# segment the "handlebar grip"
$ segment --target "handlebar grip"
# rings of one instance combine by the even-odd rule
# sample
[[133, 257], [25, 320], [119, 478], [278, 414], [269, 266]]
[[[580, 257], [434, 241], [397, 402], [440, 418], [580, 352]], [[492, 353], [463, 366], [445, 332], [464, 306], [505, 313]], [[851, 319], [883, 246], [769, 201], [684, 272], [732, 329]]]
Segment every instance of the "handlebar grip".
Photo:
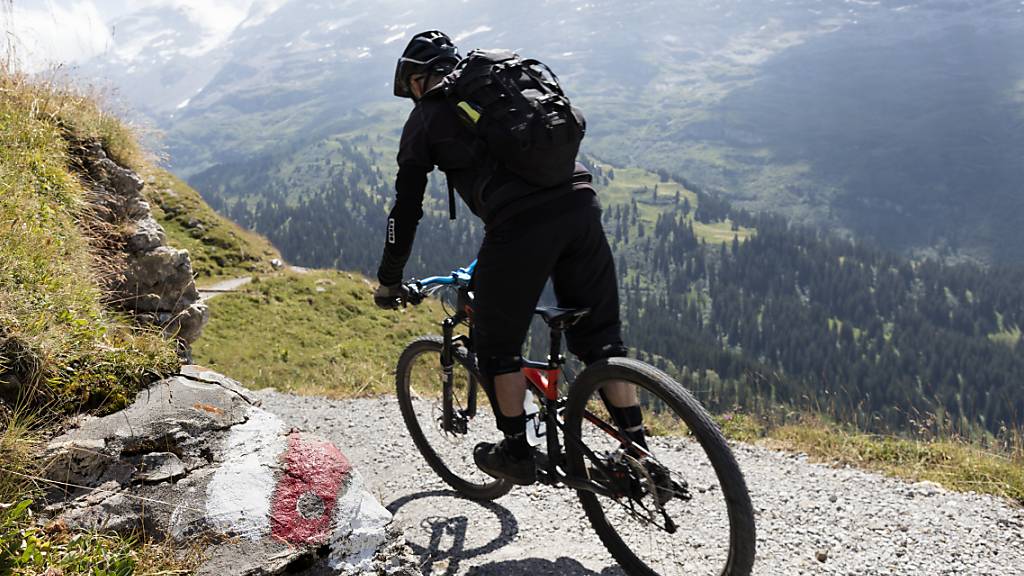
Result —
[[422, 291], [418, 281], [402, 284], [403, 293], [404, 293], [402, 298], [403, 302], [415, 305], [419, 304], [427, 297]]

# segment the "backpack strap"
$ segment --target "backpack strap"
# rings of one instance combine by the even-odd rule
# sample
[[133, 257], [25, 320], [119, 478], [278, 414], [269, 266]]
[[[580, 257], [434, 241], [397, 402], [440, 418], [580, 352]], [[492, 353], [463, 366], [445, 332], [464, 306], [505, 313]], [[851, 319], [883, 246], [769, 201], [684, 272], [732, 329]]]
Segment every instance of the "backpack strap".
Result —
[[448, 191], [448, 195], [449, 209], [450, 220], [456, 220], [455, 190], [450, 178], [446, 174], [446, 182]]

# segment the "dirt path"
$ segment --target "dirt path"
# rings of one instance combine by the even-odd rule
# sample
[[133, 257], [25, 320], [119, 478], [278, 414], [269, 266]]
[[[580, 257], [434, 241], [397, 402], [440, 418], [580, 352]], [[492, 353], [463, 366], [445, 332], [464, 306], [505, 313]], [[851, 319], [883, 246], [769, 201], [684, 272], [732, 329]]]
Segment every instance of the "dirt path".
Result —
[[[776, 576], [809, 575], [1024, 575], [1024, 511], [1003, 500], [987, 496], [948, 492], [928, 483], [912, 484], [849, 468], [834, 468], [808, 463], [805, 457], [739, 444], [734, 449], [749, 484], [757, 515], [758, 555], [755, 574]], [[573, 492], [541, 486], [520, 488], [492, 503], [480, 504], [457, 497], [433, 474], [414, 447], [393, 398], [341, 401], [260, 391], [265, 406], [295, 427], [328, 437], [341, 446], [366, 477], [374, 492], [393, 513], [428, 574], [613, 576], [622, 573], [591, 530]], [[713, 490], [695, 495], [694, 510], [677, 549], [670, 551], [696, 574], [703, 574], [701, 542], [714, 542], [718, 522], [705, 506], [716, 501]], [[665, 441], [658, 449], [687, 455], [686, 440]], [[693, 477], [700, 488], [702, 471], [695, 469]]]
[[248, 284], [252, 281], [252, 276], [241, 277], [224, 280], [210, 285], [198, 288], [199, 295], [202, 299], [207, 300], [211, 299], [221, 294], [232, 292]]

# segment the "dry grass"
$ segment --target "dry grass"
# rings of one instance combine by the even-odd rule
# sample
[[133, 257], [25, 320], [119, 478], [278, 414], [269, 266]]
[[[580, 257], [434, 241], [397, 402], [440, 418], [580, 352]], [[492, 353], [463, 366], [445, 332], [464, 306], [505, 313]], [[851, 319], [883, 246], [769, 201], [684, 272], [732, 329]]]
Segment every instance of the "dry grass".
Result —
[[[140, 168], [155, 157], [139, 145], [139, 127], [129, 125], [116, 116], [107, 112], [102, 105], [104, 97], [97, 89], [84, 89], [71, 83], [57, 72], [47, 75], [30, 77], [11, 68], [11, 64], [0, 59], [0, 94], [9, 107], [24, 112], [28, 120], [37, 121], [56, 129], [68, 140], [99, 138], [108, 154], [118, 163], [136, 169]], [[42, 129], [43, 138], [48, 138], [47, 129]]]
[[105, 268], [96, 265], [95, 241], [91, 243], [82, 228], [88, 212], [82, 184], [70, 167], [73, 161], [68, 142], [97, 137], [114, 158], [131, 166], [144, 160], [131, 130], [103, 111], [91, 98], [54, 82], [35, 82], [0, 65], [0, 192], [0, 399], [50, 403], [51, 407], [64, 411], [122, 406], [139, 388], [160, 374], [177, 368], [172, 345], [154, 333], [135, 329], [126, 320], [105, 310], [99, 281]]
[[818, 423], [783, 426], [769, 434], [773, 443], [784, 448], [803, 451], [820, 460], [846, 464], [879, 471], [888, 475], [915, 481], [926, 480], [935, 482], [949, 489], [960, 491], [971, 491], [1002, 496], [1024, 505], [1024, 457], [1019, 453], [998, 453], [954, 438], [923, 441], [853, 432], [831, 424]]
[[730, 414], [717, 419], [728, 437], [735, 440], [763, 443], [773, 448], [807, 453], [812, 459], [823, 462], [849, 465], [912, 481], [932, 481], [952, 490], [984, 493], [1005, 497], [1024, 506], [1024, 431], [1009, 432], [998, 442], [990, 443], [999, 447], [983, 447], [979, 442], [962, 440], [952, 435], [922, 439], [903, 438], [889, 435], [869, 434], [827, 420], [817, 415], [805, 415], [781, 426], [746, 414]]
[[42, 465], [39, 455], [50, 432], [66, 414], [83, 410], [110, 411], [126, 404], [142, 386], [179, 367], [173, 346], [155, 330], [136, 327], [129, 319], [105, 309], [103, 282], [112, 272], [109, 255], [101, 252], [117, 241], [117, 231], [93, 218], [84, 187], [73, 168], [76, 143], [97, 138], [115, 161], [136, 169], [149, 165], [132, 129], [102, 110], [96, 99], [55, 81], [32, 80], [11, 70], [9, 60], [0, 62], [0, 468], [0, 574], [180, 574], [189, 572], [199, 563], [196, 550], [180, 550], [141, 539], [70, 531], [58, 524], [41, 526], [33, 515], [31, 502], [42, 493], [35, 480]]
[[45, 437], [39, 416], [23, 408], [11, 409], [0, 404], [0, 465], [4, 470], [0, 477], [0, 504], [9, 504], [18, 501], [35, 492], [35, 487], [20, 475], [31, 476], [36, 475], [40, 469], [40, 463], [37, 457], [45, 442]]

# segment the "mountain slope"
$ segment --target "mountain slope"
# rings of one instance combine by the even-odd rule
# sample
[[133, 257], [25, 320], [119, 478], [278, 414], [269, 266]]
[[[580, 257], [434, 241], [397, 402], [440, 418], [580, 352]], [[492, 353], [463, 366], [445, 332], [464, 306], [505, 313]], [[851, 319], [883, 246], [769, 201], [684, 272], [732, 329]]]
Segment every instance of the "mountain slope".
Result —
[[271, 260], [280, 259], [280, 254], [274, 246], [262, 236], [246, 230], [212, 210], [195, 190], [165, 170], [152, 168], [142, 172], [147, 184], [144, 192], [154, 211], [154, 216], [163, 227], [173, 245], [189, 251], [194, 272], [201, 277], [234, 276], [271, 271]]
[[[552, 2], [526, 12], [489, 0], [466, 10], [462, 2], [443, 0], [421, 15], [400, 2], [383, 2], [368, 10], [356, 3], [271, 2], [242, 22], [216, 48], [183, 68], [176, 59], [189, 57], [187, 43], [177, 42], [127, 62], [115, 57], [107, 75], [131, 89], [163, 87], [175, 96], [153, 113], [167, 130], [176, 172], [188, 178], [209, 167], [253, 160], [293, 145], [358, 128], [369, 135], [388, 134], [401, 123], [403, 108], [389, 94], [394, 59], [410, 32], [436, 26], [449, 30], [464, 47], [502, 45], [517, 48], [552, 65], [590, 120], [587, 150], [613, 164], [682, 173], [705, 189], [719, 191], [741, 207], [778, 212], [795, 221], [839, 229], [908, 253], [987, 262], [1022, 262], [1019, 190], [1024, 112], [1019, 86], [1024, 76], [1024, 14], [1017, 2], [934, 2], [901, 5], [833, 0], [759, 4], [708, 1]], [[193, 69], [204, 71], [192, 94], [175, 91]], [[195, 36], [195, 24], [178, 16], [183, 38]], [[130, 97], [143, 110], [159, 97]]]
[[0, 67], [0, 239], [0, 399], [12, 404], [47, 404], [53, 412], [116, 407], [150, 381], [178, 367], [173, 345], [151, 330], [141, 330], [107, 306], [110, 295], [103, 291], [115, 270], [105, 257], [110, 245], [118, 246], [120, 230], [108, 230], [87, 204], [92, 194], [83, 184], [73, 156], [73, 142], [97, 138], [117, 161], [131, 166], [144, 163], [131, 133], [117, 120], [101, 111], [94, 101], [75, 92], [33, 82]]

